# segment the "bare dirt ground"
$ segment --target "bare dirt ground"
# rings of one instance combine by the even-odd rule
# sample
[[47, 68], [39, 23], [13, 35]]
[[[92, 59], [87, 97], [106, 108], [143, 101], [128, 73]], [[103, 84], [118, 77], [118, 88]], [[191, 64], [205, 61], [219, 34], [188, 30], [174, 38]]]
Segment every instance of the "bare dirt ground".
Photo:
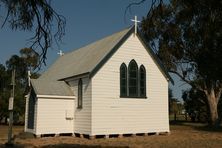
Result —
[[[7, 133], [8, 135], [8, 125], [0, 125], [0, 143], [2, 143], [2, 141], [6, 140], [8, 136]], [[24, 127], [22, 126], [13, 126], [13, 134], [16, 135], [24, 131]]]
[[[195, 124], [191, 123], [178, 123], [171, 126], [171, 135], [165, 135], [141, 136], [131, 137], [115, 138], [103, 139], [96, 139], [92, 140], [75, 137], [64, 136], [56, 137], [35, 138], [23, 139], [15, 138], [14, 142], [16, 147], [54, 147], [58, 148], [67, 147], [69, 148], [74, 147], [130, 147], [135, 148], [133, 147], [144, 148], [157, 148], [161, 147], [168, 148], [222, 148], [222, 129], [216, 130], [211, 130], [205, 127], [205, 125], [196, 123]], [[0, 126], [0, 147], [4, 147], [4, 143], [6, 142], [7, 136], [7, 127], [3, 126]], [[14, 127], [14, 133], [17, 134], [22, 131], [23, 131], [23, 127]]]

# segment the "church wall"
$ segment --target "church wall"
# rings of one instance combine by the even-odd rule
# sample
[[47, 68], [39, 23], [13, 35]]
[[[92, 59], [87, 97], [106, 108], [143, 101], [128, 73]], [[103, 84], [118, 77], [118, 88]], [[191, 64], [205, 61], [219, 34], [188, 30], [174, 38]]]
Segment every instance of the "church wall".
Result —
[[68, 82], [76, 97], [74, 109], [74, 133], [77, 133], [90, 135], [91, 133], [91, 82], [88, 77], [80, 77], [82, 78], [83, 88], [83, 101], [82, 108], [80, 109], [77, 108], [78, 101], [77, 103], [78, 97], [78, 86], [79, 78], [74, 78], [70, 80], [68, 80]]
[[[168, 83], [166, 79], [163, 75], [160, 70], [147, 52], [143, 45], [138, 38], [131, 35], [128, 39], [106, 63], [102, 67], [94, 76], [92, 80], [92, 135], [115, 134], [139, 133], [158, 132], [169, 132], [168, 107]], [[124, 61], [127, 66], [133, 58], [137, 63], [139, 67], [142, 63], [146, 69], [146, 89], [147, 99], [129, 98], [120, 98], [120, 74], [119, 72], [120, 66]]]
[[70, 99], [52, 98], [38, 98], [38, 103], [37, 108], [38, 112], [37, 113], [37, 123], [35, 135], [47, 134], [52, 134], [69, 133], [73, 133], [73, 113], [74, 99]]
[[29, 100], [28, 100], [30, 95], [29, 94], [25, 96], [25, 103], [26, 101], [25, 106], [25, 121], [24, 130], [26, 133], [27, 129], [28, 117], [28, 109], [29, 105], [28, 107]]

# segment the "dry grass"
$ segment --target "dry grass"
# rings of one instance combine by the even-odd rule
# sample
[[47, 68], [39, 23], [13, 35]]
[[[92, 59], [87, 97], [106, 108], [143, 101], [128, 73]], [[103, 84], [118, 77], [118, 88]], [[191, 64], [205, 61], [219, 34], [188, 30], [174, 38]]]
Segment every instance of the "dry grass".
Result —
[[[8, 125], [0, 125], [0, 144], [1, 142], [1, 141], [6, 140], [8, 136], [7, 133], [8, 135]], [[24, 127], [22, 126], [13, 126], [13, 130], [12, 128], [13, 132], [13, 135], [18, 135], [16, 134], [20, 133], [24, 131]]]
[[[99, 139], [92, 140], [70, 137], [50, 137], [31, 139], [15, 139], [15, 143], [19, 146], [24, 147], [63, 147], [148, 147], [157, 148], [161, 147], [168, 148], [179, 148], [177, 147], [186, 148], [222, 148], [222, 129], [216, 130], [211, 130], [205, 127], [205, 125], [196, 123], [195, 124], [191, 123], [186, 123], [180, 122], [171, 126], [171, 135], [147, 136], [127, 137], [121, 138]], [[0, 126], [0, 137], [4, 137], [2, 133], [2, 129], [6, 129]], [[21, 127], [17, 127], [15, 128], [17, 132], [22, 130]], [[4, 144], [4, 140], [0, 142], [0, 143]], [[3, 130], [6, 131], [8, 130]]]

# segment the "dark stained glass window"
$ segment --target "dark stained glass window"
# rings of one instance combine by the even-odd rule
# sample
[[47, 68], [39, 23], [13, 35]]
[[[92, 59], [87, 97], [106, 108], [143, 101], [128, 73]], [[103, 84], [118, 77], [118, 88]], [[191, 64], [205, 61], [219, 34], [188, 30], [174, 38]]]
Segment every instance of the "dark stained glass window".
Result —
[[144, 66], [142, 65], [141, 64], [139, 71], [139, 96], [142, 97], [146, 97], [146, 71]]
[[120, 96], [124, 97], [127, 96], [127, 68], [124, 62], [122, 65], [121, 63], [120, 70]]
[[130, 64], [129, 62], [128, 71], [128, 89], [129, 97], [138, 97], [138, 68], [137, 64], [135, 60], [131, 60]]
[[83, 101], [82, 98], [82, 79], [79, 79], [78, 86], [78, 104], [77, 108], [82, 108]]
[[128, 66], [128, 68], [125, 63], [122, 63], [120, 67], [120, 97], [127, 98], [146, 98], [146, 70], [144, 66], [142, 64], [138, 69], [138, 66], [135, 60], [131, 60]]

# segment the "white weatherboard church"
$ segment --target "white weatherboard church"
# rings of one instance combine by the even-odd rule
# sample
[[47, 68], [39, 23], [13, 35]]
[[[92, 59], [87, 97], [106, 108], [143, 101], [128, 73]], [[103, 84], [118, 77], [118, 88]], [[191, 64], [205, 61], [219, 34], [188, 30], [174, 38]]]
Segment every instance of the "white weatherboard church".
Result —
[[140, 134], [142, 133], [146, 134], [150, 133], [169, 132], [168, 103], [168, 81], [172, 80], [154, 53], [147, 45], [141, 32], [136, 32], [137, 27], [131, 27], [118, 32], [104, 38], [81, 48], [65, 54], [59, 57], [58, 59], [40, 78], [31, 80], [31, 90], [26, 100], [26, 110], [25, 131], [30, 132], [38, 136], [46, 134], [63, 134], [67, 133], [85, 135], [89, 136], [106, 135]]

